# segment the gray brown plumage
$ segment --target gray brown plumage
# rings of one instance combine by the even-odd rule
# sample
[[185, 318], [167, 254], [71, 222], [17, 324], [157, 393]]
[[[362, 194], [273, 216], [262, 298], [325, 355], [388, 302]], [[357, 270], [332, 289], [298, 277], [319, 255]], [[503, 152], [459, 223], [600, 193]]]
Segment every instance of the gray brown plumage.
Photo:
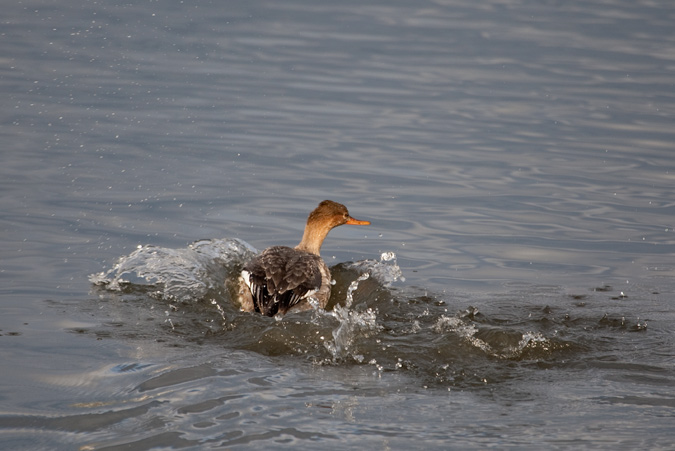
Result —
[[324, 308], [330, 296], [331, 278], [330, 271], [320, 256], [321, 245], [331, 229], [343, 224], [360, 225], [369, 225], [369, 221], [359, 221], [350, 216], [346, 206], [326, 199], [309, 215], [302, 239], [299, 245], [294, 248], [283, 246], [274, 246], [266, 249], [246, 264], [240, 276], [239, 291], [239, 301], [243, 311], [255, 311], [268, 316], [284, 314], [290, 310], [305, 310], [311, 308], [309, 301], [310, 296], [316, 298], [320, 307]]

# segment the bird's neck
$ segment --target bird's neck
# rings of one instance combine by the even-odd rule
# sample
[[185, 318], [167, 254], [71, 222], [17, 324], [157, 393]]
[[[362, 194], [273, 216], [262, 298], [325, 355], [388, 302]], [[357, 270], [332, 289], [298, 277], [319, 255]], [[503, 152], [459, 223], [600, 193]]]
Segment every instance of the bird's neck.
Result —
[[320, 250], [323, 242], [332, 227], [319, 223], [308, 223], [305, 228], [301, 242], [296, 247], [296, 249], [305, 251], [316, 255], [320, 255]]

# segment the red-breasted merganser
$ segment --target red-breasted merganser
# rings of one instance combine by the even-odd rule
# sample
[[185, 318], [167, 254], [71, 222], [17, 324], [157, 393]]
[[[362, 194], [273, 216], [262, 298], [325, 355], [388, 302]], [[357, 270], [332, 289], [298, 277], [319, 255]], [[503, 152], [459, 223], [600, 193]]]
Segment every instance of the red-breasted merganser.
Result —
[[331, 277], [329, 269], [320, 256], [320, 248], [329, 231], [335, 227], [345, 224], [356, 225], [370, 225], [369, 221], [356, 220], [350, 216], [346, 207], [334, 201], [325, 200], [309, 215], [301, 242], [294, 248], [283, 246], [269, 247], [245, 265], [239, 279], [239, 300], [243, 311], [258, 312], [267, 316], [273, 316], [279, 313], [284, 314], [290, 310], [297, 311], [310, 309], [309, 296], [315, 297], [320, 307], [324, 309], [330, 297], [331, 285]]

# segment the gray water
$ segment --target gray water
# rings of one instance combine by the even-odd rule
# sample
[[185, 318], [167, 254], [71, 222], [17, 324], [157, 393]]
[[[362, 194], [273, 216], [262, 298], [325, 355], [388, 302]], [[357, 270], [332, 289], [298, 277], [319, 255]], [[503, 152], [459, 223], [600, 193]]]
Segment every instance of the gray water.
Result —
[[[673, 332], [675, 229], [675, 7], [672, 2], [613, 0], [583, 2], [521, 1], [337, 2], [165, 2], [22, 1], [4, 5], [0, 31], [1, 152], [0, 179], [0, 447], [4, 449], [234, 449], [250, 447], [321, 449], [673, 449], [675, 409], [675, 336]], [[227, 288], [238, 269], [256, 250], [273, 244], [296, 245], [308, 213], [324, 198], [346, 203], [353, 216], [373, 222], [369, 227], [334, 229], [322, 249], [336, 282], [328, 309], [271, 319], [238, 312]]]

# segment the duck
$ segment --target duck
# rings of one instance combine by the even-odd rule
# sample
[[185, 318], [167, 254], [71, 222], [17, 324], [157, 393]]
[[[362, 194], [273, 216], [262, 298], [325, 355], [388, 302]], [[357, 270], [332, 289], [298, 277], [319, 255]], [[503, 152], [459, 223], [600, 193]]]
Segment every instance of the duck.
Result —
[[345, 205], [329, 200], [324, 200], [309, 214], [301, 242], [293, 248], [285, 246], [276, 246], [268, 247], [245, 264], [239, 276], [238, 301], [243, 312], [256, 312], [269, 317], [284, 315], [290, 311], [301, 311], [313, 308], [310, 300], [314, 299], [320, 308], [325, 308], [330, 297], [331, 287], [331, 276], [329, 268], [320, 256], [320, 249], [329, 232], [335, 227], [343, 225], [370, 225], [369, 221], [358, 220], [351, 217]]

